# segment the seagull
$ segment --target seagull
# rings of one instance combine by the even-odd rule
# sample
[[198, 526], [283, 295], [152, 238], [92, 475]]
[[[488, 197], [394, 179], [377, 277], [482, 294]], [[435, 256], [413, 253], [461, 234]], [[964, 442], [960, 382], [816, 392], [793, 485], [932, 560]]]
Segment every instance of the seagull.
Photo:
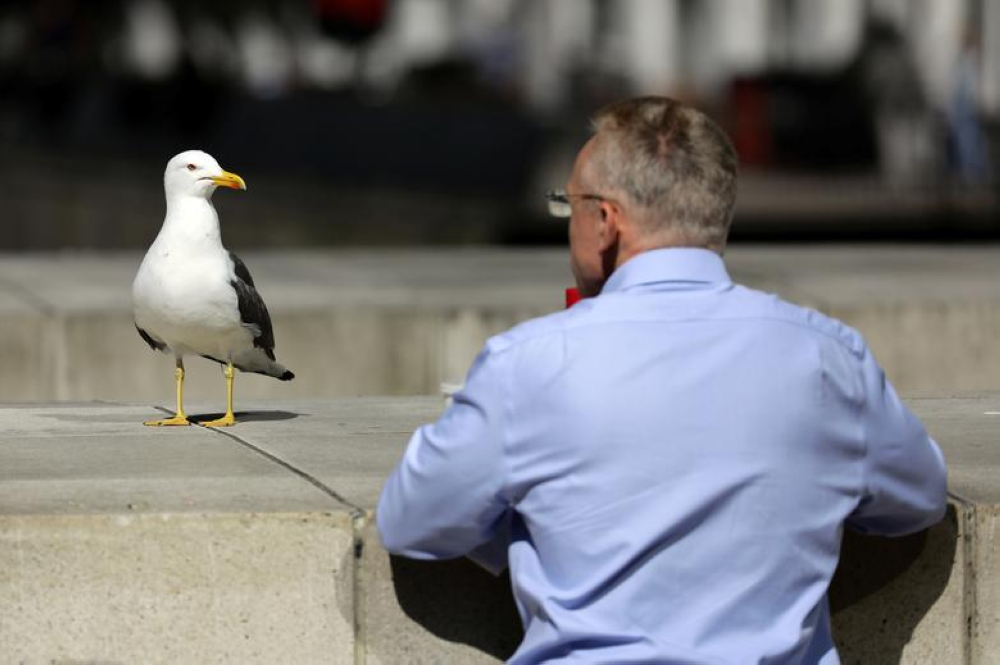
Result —
[[149, 426], [183, 426], [191, 424], [183, 410], [184, 355], [196, 354], [223, 365], [227, 386], [227, 411], [220, 419], [198, 423], [210, 427], [234, 426], [233, 397], [234, 368], [267, 375], [287, 382], [295, 375], [276, 360], [274, 353], [275, 340], [269, 313], [244, 262], [222, 245], [218, 215], [210, 199], [218, 187], [247, 190], [241, 176], [223, 170], [213, 156], [198, 150], [190, 150], [177, 155], [168, 162], [164, 175], [166, 214], [161, 230], [144, 257], [133, 283], [132, 294], [135, 327], [142, 338], [151, 348], [175, 356], [176, 408], [174, 417], [143, 422]]

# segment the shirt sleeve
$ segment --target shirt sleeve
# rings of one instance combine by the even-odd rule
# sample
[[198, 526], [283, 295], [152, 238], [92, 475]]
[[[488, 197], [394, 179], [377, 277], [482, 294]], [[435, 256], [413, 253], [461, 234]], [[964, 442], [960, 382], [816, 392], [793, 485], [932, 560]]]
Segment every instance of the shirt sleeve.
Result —
[[505, 461], [504, 456], [503, 378], [500, 360], [486, 348], [480, 354], [469, 373], [465, 387], [454, 395], [452, 404], [436, 423], [423, 426], [414, 433], [401, 460], [387, 480], [377, 505], [376, 520], [382, 544], [389, 552], [417, 559], [446, 559], [471, 554], [474, 560], [497, 574], [507, 565], [503, 543], [509, 503], [503, 494]]
[[866, 446], [865, 470], [866, 478], [864, 495], [847, 524], [861, 532], [892, 536], [904, 535], [924, 529], [940, 520], [946, 511], [947, 489], [947, 473], [942, 453], [935, 441], [929, 436], [920, 422], [902, 402], [869, 351], [865, 349], [863, 361], [863, 379], [866, 398], [861, 410], [863, 434]]

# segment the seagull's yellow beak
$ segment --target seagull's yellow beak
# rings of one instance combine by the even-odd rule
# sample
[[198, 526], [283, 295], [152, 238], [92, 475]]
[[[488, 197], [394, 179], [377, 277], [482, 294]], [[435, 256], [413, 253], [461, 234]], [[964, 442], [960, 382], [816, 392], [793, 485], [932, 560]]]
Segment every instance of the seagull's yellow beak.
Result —
[[240, 176], [229, 172], [224, 171], [219, 175], [211, 178], [212, 182], [219, 186], [234, 189], [243, 190], [247, 189], [245, 182]]

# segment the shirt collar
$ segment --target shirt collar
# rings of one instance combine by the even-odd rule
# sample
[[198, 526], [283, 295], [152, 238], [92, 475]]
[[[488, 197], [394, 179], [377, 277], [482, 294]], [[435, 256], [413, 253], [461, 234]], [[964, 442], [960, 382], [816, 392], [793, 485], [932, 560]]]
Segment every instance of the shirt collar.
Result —
[[728, 284], [732, 282], [721, 257], [715, 252], [707, 249], [686, 247], [676, 247], [652, 250], [640, 253], [617, 268], [605, 284], [601, 292], [605, 294], [624, 290], [638, 285], [662, 282], [683, 282]]

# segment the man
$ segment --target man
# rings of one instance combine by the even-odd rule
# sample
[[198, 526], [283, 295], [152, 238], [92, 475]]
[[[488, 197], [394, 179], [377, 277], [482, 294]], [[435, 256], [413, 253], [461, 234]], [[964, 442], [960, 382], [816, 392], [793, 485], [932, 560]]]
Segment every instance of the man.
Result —
[[422, 560], [468, 555], [496, 571], [507, 565], [526, 634], [511, 663], [837, 663], [825, 593], [837, 565], [843, 524], [868, 533], [899, 535], [925, 528], [942, 518], [946, 499], [944, 463], [939, 449], [893, 391], [859, 334], [832, 319], [732, 283], [721, 259], [735, 203], [737, 159], [723, 132], [705, 116], [670, 99], [651, 97], [614, 103], [596, 115], [595, 134], [579, 153], [565, 193], [549, 195], [554, 213], [568, 213], [572, 269], [585, 299], [568, 310], [526, 323], [488, 341], [453, 404], [437, 423], [418, 429], [383, 491], [376, 517], [387, 550]]

